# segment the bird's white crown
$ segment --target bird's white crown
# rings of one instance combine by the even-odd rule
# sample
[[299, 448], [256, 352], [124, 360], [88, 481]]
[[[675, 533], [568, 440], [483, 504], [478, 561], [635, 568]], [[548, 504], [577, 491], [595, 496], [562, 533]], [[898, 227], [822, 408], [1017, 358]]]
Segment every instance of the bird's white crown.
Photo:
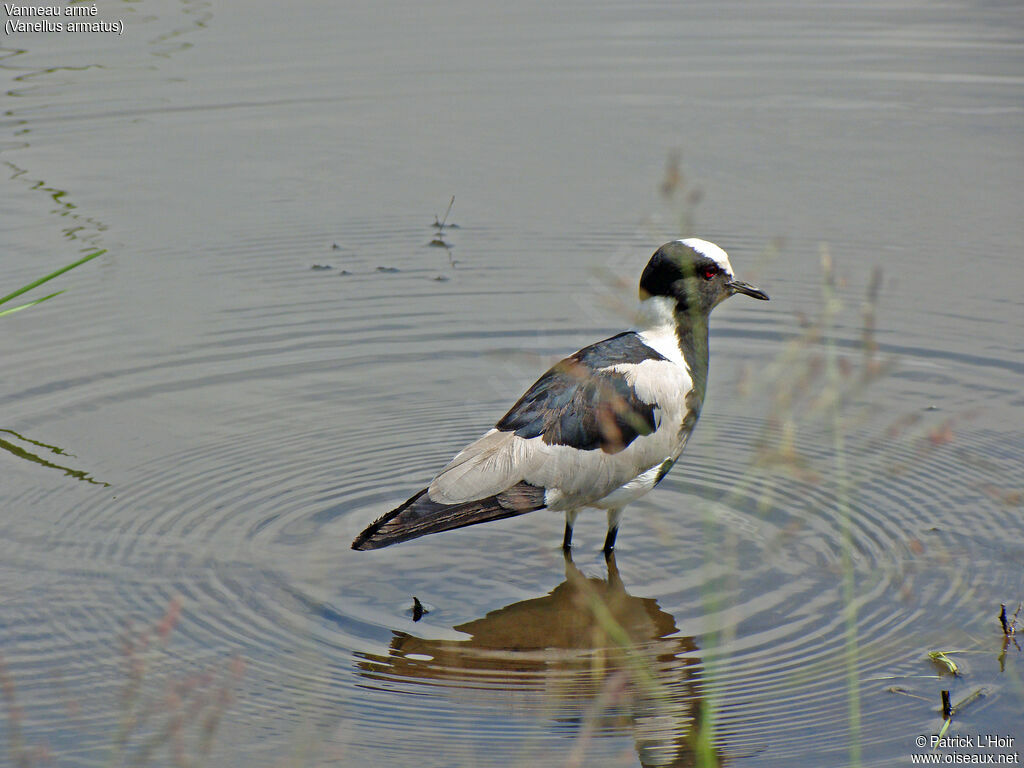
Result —
[[709, 241], [697, 238], [686, 238], [677, 241], [708, 258], [716, 262], [721, 269], [730, 277], [734, 277], [734, 273], [727, 254], [721, 247]]

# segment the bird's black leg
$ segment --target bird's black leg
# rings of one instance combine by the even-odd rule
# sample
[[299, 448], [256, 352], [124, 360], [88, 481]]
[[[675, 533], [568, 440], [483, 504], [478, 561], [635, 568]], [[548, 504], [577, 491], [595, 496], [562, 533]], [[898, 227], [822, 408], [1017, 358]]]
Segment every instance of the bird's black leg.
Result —
[[618, 531], [618, 526], [608, 528], [603, 550], [606, 557], [610, 556], [613, 552]]
[[619, 524], [622, 513], [622, 509], [608, 509], [608, 529], [603, 550], [606, 557], [611, 554], [614, 548], [618, 532]]
[[566, 513], [566, 520], [563, 538], [562, 548], [565, 553], [571, 550], [574, 523], [578, 513], [578, 510], [568, 510]]

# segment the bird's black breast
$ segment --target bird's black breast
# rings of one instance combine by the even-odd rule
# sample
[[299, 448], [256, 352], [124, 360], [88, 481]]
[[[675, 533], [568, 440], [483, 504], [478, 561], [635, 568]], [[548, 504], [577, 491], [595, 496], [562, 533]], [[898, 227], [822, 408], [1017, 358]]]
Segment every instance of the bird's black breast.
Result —
[[635, 332], [625, 332], [585, 348], [555, 365], [537, 381], [496, 425], [497, 430], [510, 431], [523, 438], [541, 437], [546, 444], [568, 446], [582, 450], [602, 450], [608, 453], [621, 451], [640, 435], [650, 434], [656, 427], [655, 406], [641, 400], [623, 373], [603, 369], [622, 364], [638, 364], [646, 360], [666, 360], [664, 356], [645, 344]]

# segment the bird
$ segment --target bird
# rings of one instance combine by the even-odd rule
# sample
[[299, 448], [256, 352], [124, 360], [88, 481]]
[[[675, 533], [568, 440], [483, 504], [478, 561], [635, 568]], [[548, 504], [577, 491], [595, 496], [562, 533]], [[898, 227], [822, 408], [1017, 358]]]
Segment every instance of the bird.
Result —
[[614, 549], [624, 508], [659, 484], [680, 457], [699, 418], [707, 386], [709, 355], [708, 323], [711, 310], [735, 293], [766, 301], [770, 297], [759, 288], [736, 279], [726, 251], [714, 243], [694, 237], [667, 242], [653, 253], [639, 280], [639, 326], [578, 350], [546, 371], [490, 430], [459, 452], [421, 491], [365, 528], [351, 543], [354, 550], [372, 550], [431, 534], [544, 509], [565, 513], [562, 550], [570, 551], [576, 518], [583, 507], [606, 510], [608, 527], [603, 549], [607, 557]]

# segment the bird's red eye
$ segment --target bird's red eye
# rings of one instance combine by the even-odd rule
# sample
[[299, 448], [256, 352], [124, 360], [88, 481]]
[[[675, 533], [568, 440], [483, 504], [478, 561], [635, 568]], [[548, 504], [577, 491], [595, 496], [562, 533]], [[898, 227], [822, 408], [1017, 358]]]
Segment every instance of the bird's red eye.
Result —
[[703, 269], [702, 275], [705, 280], [710, 280], [714, 277], [718, 270], [712, 266], [708, 266]]

